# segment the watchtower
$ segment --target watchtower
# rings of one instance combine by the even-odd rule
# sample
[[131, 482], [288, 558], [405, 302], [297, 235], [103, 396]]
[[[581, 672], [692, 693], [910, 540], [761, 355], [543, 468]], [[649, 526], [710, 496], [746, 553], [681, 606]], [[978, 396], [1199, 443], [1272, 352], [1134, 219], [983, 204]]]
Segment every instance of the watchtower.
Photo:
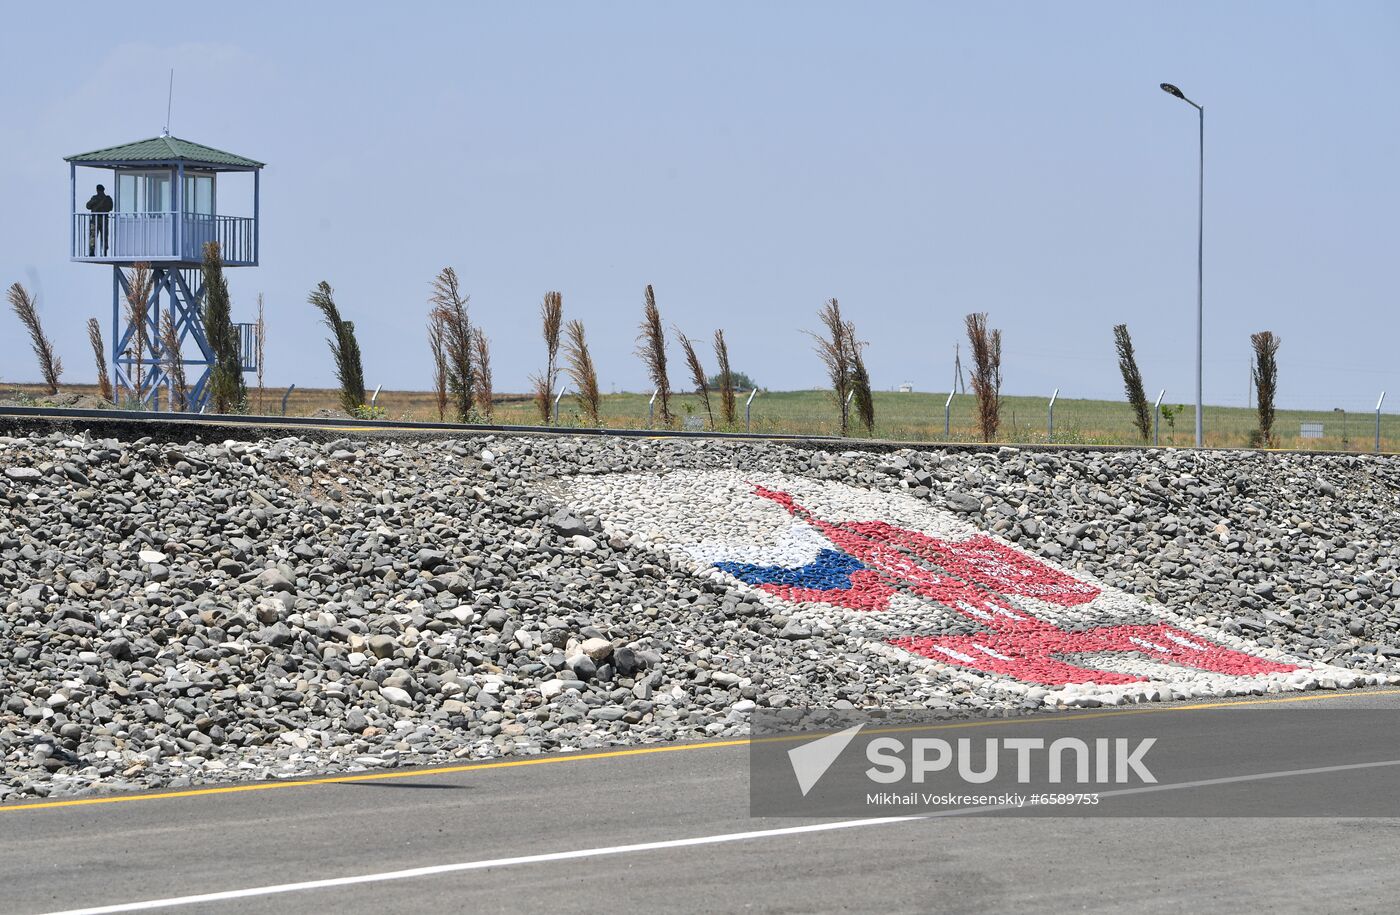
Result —
[[[218, 242], [224, 268], [258, 265], [259, 239], [258, 217], [261, 162], [167, 135], [70, 156], [71, 261], [113, 266], [112, 371], [115, 392], [128, 391], [142, 404], [158, 407], [161, 389], [170, 387], [160, 329], [161, 304], [165, 305], [186, 365], [204, 367], [189, 391], [190, 410], [202, 412], [210, 399], [209, 376], [216, 357], [202, 325], [205, 292], [201, 267], [206, 243]], [[217, 176], [236, 172], [252, 173], [251, 215], [228, 215], [222, 211]], [[144, 321], [130, 322], [123, 306], [131, 287], [130, 271], [138, 262], [150, 264], [152, 282]], [[110, 171], [110, 179], [96, 178], [105, 191], [80, 204], [77, 168]], [[239, 324], [242, 371], [256, 371], [255, 324]], [[142, 334], [144, 372], [133, 372], [136, 334]]]

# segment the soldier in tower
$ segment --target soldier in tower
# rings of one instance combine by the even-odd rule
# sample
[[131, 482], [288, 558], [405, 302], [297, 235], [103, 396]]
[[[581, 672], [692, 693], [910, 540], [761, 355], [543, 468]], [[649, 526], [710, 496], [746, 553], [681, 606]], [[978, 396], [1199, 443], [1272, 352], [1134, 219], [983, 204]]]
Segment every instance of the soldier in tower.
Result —
[[113, 209], [113, 199], [106, 193], [103, 185], [97, 184], [95, 193], [86, 204], [86, 209], [95, 215], [89, 221], [89, 256], [96, 256], [99, 238], [103, 256], [107, 255], [108, 243], [108, 215]]

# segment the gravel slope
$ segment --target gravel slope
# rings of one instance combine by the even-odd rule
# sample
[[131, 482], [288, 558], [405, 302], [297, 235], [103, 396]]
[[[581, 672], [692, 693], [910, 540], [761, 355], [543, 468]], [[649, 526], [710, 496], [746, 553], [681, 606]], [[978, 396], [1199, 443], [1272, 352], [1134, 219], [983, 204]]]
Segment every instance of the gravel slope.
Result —
[[[566, 508], [570, 480], [579, 475], [730, 469], [840, 482], [871, 492], [899, 493], [1001, 537], [1032, 554], [1163, 607], [1188, 623], [1311, 661], [1351, 669], [1356, 684], [1393, 676], [1400, 653], [1400, 551], [1394, 538], [1400, 461], [1388, 458], [1221, 452], [826, 451], [753, 443], [521, 437], [318, 443], [295, 438], [214, 444], [103, 440], [60, 433], [0, 439], [0, 798], [172, 785], [742, 733], [754, 704], [1019, 706], [1064, 704], [1064, 696], [1025, 698], [987, 684], [953, 683], [837, 628], [800, 630], [775, 605], [636, 542], [586, 511]], [[1347, 678], [1318, 677], [1307, 687], [1347, 685]]]

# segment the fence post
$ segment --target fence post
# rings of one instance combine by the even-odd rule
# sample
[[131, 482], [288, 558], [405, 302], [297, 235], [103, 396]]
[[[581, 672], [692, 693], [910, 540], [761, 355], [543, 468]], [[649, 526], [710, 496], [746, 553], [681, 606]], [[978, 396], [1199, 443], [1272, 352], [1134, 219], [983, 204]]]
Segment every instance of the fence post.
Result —
[[652, 429], [654, 426], [653, 422], [654, 418], [654, 406], [655, 400], [659, 393], [659, 388], [654, 390], [649, 402], [647, 429]]
[[1154, 405], [1153, 447], [1158, 447], [1159, 441], [1160, 407], [1166, 389], [1162, 389]]
[[751, 432], [751, 404], [759, 389], [755, 387], [747, 399], [745, 406], [745, 417], [746, 433]]
[[296, 386], [294, 383], [288, 387], [281, 400], [281, 414], [284, 418], [286, 415], [288, 400]]
[[945, 403], [945, 440], [950, 439], [950, 426], [951, 404], [955, 391], [951, 391]]
[[562, 397], [567, 390], [567, 386], [560, 389], [553, 402], [553, 423], [557, 426], [559, 422], [559, 403]]
[[369, 406], [373, 409], [376, 405], [378, 396], [382, 388], [382, 384], [377, 386], [372, 396]]
[[1385, 396], [1384, 389], [1381, 393], [1376, 406], [1376, 411], [1375, 451], [1378, 455], [1381, 451], [1381, 409]]
[[1055, 388], [1049, 401], [1048, 408], [1047, 442], [1053, 443], [1054, 427], [1054, 408], [1055, 402], [1058, 396], [1058, 388]]

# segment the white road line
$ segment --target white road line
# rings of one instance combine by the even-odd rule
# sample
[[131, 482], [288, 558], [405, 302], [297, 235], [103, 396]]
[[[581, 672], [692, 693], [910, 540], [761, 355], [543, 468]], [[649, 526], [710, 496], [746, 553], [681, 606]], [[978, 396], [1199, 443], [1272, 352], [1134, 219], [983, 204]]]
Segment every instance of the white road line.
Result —
[[[997, 805], [959, 808], [920, 815], [870, 818], [660, 841], [482, 860], [224, 891], [52, 912], [46, 915], [92, 915], [147, 910], [438, 875], [520, 865], [718, 844], [757, 839], [797, 835], [1019, 809], [1013, 805]], [[1400, 766], [1400, 759], [1250, 774], [1097, 792], [1101, 798], [1187, 789], [1244, 782], [1395, 766]]]
[[1255, 781], [1376, 768], [1400, 766], [1400, 759], [1369, 762], [1249, 774], [1245, 775], [1222, 777], [1167, 784], [1148, 785], [1134, 788], [1097, 792], [1102, 797], [1124, 796]]
[[670, 840], [484, 860], [251, 888], [70, 910], [48, 915], [97, 915], [196, 904], [384, 881], [398, 880], [499, 867], [725, 843], [755, 839], [891, 824], [925, 818], [920, 816], [905, 816], [862, 819]]

